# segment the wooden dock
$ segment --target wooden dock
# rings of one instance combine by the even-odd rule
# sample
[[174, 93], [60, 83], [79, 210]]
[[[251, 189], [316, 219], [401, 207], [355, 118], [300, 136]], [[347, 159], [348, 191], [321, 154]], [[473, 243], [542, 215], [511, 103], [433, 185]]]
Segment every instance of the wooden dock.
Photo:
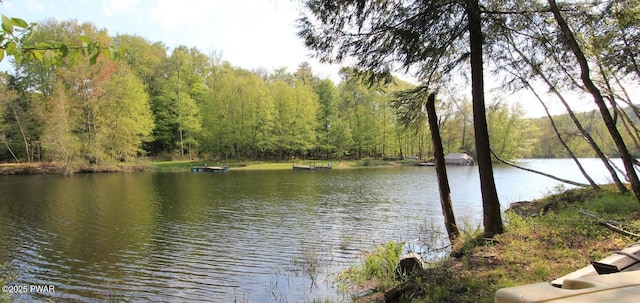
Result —
[[229, 167], [227, 166], [208, 166], [204, 165], [206, 166], [195, 166], [191, 167], [191, 171], [194, 172], [209, 172], [220, 173], [229, 172]]
[[307, 165], [305, 165], [293, 164], [292, 168], [295, 170], [328, 170], [332, 169], [331, 163], [329, 163], [326, 165], [316, 165], [314, 162], [313, 164]]

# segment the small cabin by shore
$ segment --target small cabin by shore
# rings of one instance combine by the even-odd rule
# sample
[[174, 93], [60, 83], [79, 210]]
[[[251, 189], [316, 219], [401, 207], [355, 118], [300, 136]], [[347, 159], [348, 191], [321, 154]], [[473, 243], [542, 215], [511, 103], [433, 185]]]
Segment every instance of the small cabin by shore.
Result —
[[473, 165], [474, 163], [474, 158], [465, 153], [450, 153], [445, 156], [445, 164], [448, 165]]

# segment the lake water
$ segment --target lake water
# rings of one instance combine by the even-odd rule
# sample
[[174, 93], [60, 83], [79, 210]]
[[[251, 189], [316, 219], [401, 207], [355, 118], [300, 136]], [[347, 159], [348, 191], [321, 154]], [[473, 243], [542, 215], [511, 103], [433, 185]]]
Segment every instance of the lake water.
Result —
[[[387, 167], [325, 171], [233, 171], [222, 174], [182, 172], [160, 173], [127, 173], [63, 176], [0, 176], [0, 261], [14, 276], [14, 286], [42, 285], [53, 286], [55, 292], [27, 292], [14, 297], [17, 301], [44, 301], [48, 299], [85, 302], [108, 301], [305, 302], [326, 298], [348, 302], [350, 296], [339, 292], [334, 280], [337, 272], [362, 260], [362, 252], [389, 241], [426, 241], [434, 236], [428, 231], [442, 231], [442, 218], [435, 171], [433, 167]], [[477, 167], [448, 167], [455, 213], [460, 225], [481, 226], [482, 211]], [[559, 182], [509, 167], [499, 166], [493, 169], [503, 209], [512, 202], [537, 198], [556, 190]], [[570, 160], [523, 160], [522, 165], [585, 182]], [[596, 159], [582, 159], [594, 178], [599, 183], [609, 182], [604, 169]]]

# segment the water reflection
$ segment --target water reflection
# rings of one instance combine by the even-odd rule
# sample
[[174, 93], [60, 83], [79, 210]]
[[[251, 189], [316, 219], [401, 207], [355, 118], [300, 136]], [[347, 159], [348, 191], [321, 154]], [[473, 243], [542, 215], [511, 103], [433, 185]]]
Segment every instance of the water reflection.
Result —
[[[275, 171], [251, 172], [233, 171], [227, 174], [188, 173], [158, 173], [79, 175], [69, 178], [54, 176], [1, 176], [0, 184], [0, 264], [8, 262], [17, 274], [19, 283], [55, 285], [56, 294], [23, 294], [18, 300], [44, 300], [48, 298], [77, 301], [180, 301], [303, 302], [318, 298], [349, 299], [336, 291], [332, 276], [341, 269], [358, 262], [362, 251], [389, 241], [408, 241], [433, 236], [424, 234], [425, 226], [440, 229], [442, 218], [434, 170], [430, 168], [401, 167], [351, 170], [317, 171]], [[482, 217], [477, 167], [451, 167], [449, 171], [454, 209], [459, 220], [478, 224]], [[553, 189], [557, 182], [507, 167], [497, 167], [495, 171], [499, 194], [504, 207], [510, 202], [539, 197]], [[573, 170], [545, 160], [525, 163], [526, 165], [559, 169], [564, 175]]]

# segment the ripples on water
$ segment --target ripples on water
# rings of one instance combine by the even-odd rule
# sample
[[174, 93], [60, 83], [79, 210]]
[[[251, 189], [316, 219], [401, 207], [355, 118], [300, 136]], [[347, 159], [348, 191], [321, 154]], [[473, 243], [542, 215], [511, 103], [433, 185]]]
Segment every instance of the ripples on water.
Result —
[[[253, 172], [233, 171], [227, 174], [191, 173], [160, 173], [79, 175], [69, 178], [54, 176], [0, 176], [0, 264], [6, 263], [17, 276], [17, 284], [55, 285], [55, 294], [24, 294], [14, 298], [19, 301], [45, 300], [50, 299], [88, 302], [107, 301], [305, 302], [326, 298], [348, 301], [349, 297], [337, 291], [334, 280], [336, 272], [361, 260], [361, 251], [389, 241], [406, 241], [431, 238], [425, 234], [425, 225], [440, 230], [442, 219], [435, 175], [432, 168], [405, 167], [354, 170]], [[455, 167], [449, 171], [457, 220], [477, 224], [482, 217], [476, 167]], [[498, 168], [495, 173], [503, 206], [517, 200], [534, 198], [547, 192], [556, 183], [506, 168]]]

